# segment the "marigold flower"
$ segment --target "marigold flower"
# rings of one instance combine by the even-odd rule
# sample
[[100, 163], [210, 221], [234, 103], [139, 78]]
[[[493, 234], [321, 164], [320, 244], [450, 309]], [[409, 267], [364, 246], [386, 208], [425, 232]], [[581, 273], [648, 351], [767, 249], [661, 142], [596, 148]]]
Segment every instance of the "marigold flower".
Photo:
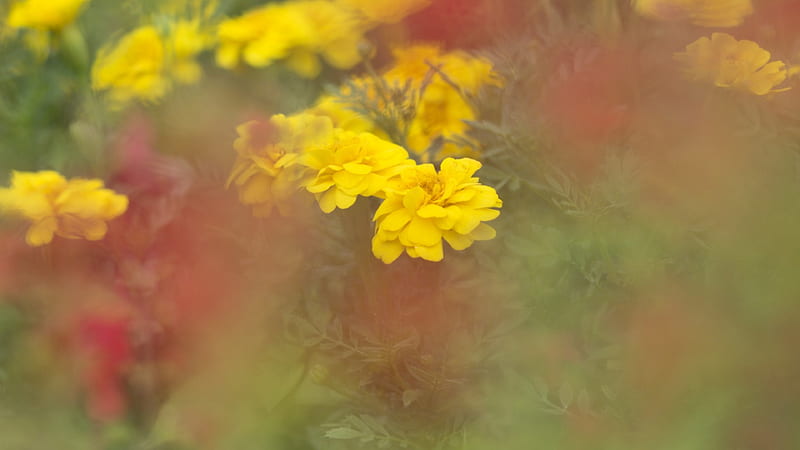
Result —
[[81, 8], [88, 0], [26, 0], [14, 2], [11, 7], [7, 20], [8, 26], [16, 28], [32, 28], [42, 30], [59, 30], [72, 23], [78, 14]]
[[321, 68], [318, 55], [323, 57], [327, 63], [337, 68], [349, 69], [361, 60], [358, 47], [365, 30], [353, 14], [334, 3], [322, 0], [304, 0], [277, 4], [270, 4], [251, 10], [240, 17], [223, 21], [218, 28], [219, 45], [216, 57], [219, 65], [226, 68], [235, 68], [241, 60], [254, 67], [264, 67], [283, 59], [289, 67], [300, 75], [309, 78], [317, 76]]
[[403, 168], [415, 163], [409, 159], [407, 151], [401, 147], [367, 132], [357, 133], [336, 128], [333, 142], [328, 145], [308, 148], [303, 163], [312, 171], [312, 175], [305, 182], [306, 190], [315, 194], [322, 212], [329, 213], [337, 208], [346, 209], [355, 203], [357, 196], [374, 196], [383, 197], [383, 192], [391, 179], [397, 175]]
[[492, 208], [500, 208], [502, 203], [494, 188], [480, 184], [478, 178], [471, 176], [482, 166], [478, 161], [467, 158], [458, 159], [448, 158], [442, 162], [438, 174], [432, 164], [424, 164], [408, 168], [401, 173], [399, 183], [393, 189], [387, 190], [386, 198], [376, 212], [372, 220], [376, 222], [376, 230], [372, 242], [373, 254], [387, 264], [397, 259], [404, 251], [413, 258], [422, 258], [429, 261], [440, 261], [443, 257], [443, 238], [454, 250], [464, 250], [477, 240], [488, 240], [496, 237], [495, 229], [484, 223], [499, 217], [500, 211]]
[[240, 202], [252, 207], [253, 215], [259, 217], [269, 216], [275, 206], [284, 216], [290, 212], [291, 197], [299, 188], [303, 168], [300, 164], [300, 156], [305, 149], [328, 146], [333, 139], [333, 126], [328, 118], [309, 114], [302, 114], [295, 116], [274, 115], [266, 122], [251, 121], [237, 127], [239, 137], [234, 143], [238, 156], [228, 180], [227, 185], [235, 184], [238, 189]]
[[126, 211], [128, 204], [127, 197], [105, 188], [102, 181], [98, 179], [83, 179], [79, 178], [68, 180], [55, 171], [25, 172], [14, 171], [12, 177], [11, 188], [0, 188], [0, 209], [26, 218], [33, 223], [26, 233], [26, 242], [32, 246], [39, 246], [49, 243], [55, 235], [72, 239], [100, 240], [105, 236], [107, 229], [106, 222], [120, 216]]
[[703, 37], [688, 45], [685, 52], [675, 54], [675, 59], [684, 64], [687, 75], [694, 80], [712, 83], [719, 87], [731, 88], [750, 92], [759, 95], [782, 91], [787, 89], [773, 89], [787, 78], [786, 65], [780, 61], [769, 62], [771, 56], [770, 52], [759, 47], [757, 43], [747, 40], [738, 41], [727, 33], [713, 33], [711, 38]]
[[631, 0], [637, 13], [650, 18], [669, 21], [688, 21], [696, 25], [708, 27], [733, 27], [741, 24], [746, 16], [750, 15], [754, 11], [750, 0]]
[[92, 69], [92, 87], [96, 90], [109, 90], [112, 102], [119, 105], [132, 99], [139, 99], [147, 101], [154, 101], [162, 97], [170, 87], [170, 80], [165, 76], [166, 56], [165, 44], [156, 28], [148, 25], [138, 28], [124, 36], [116, 45], [104, 47], [100, 50]]

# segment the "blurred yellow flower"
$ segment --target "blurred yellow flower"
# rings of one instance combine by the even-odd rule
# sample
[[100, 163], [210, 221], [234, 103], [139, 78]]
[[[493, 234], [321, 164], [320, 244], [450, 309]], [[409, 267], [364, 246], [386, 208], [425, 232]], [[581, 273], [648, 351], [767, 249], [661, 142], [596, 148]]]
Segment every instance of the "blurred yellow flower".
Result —
[[293, 116], [275, 115], [265, 122], [251, 121], [241, 125], [237, 129], [239, 136], [234, 143], [238, 156], [228, 180], [227, 185], [235, 184], [239, 193], [239, 198], [242, 203], [252, 207], [254, 217], [264, 217], [270, 215], [275, 206], [283, 216], [289, 214], [291, 205], [291, 197], [299, 188], [303, 168], [300, 164], [300, 156], [307, 148], [327, 147], [333, 138], [333, 128], [329, 118], [305, 114]]
[[195, 59], [199, 53], [213, 45], [214, 36], [203, 29], [199, 20], [184, 20], [176, 20], [171, 26], [170, 32], [166, 40], [166, 48], [168, 52], [171, 72], [173, 77], [183, 83], [194, 83], [200, 78], [202, 71]]
[[9, 26], [17, 28], [32, 28], [42, 30], [59, 30], [72, 23], [78, 14], [81, 8], [88, 0], [26, 0], [22, 1], [18, 1], [12, 4], [7, 18], [7, 22]]
[[369, 22], [390, 23], [395, 23], [401, 20], [405, 17], [430, 5], [431, 0], [337, 0], [342, 6], [356, 10]]
[[293, 70], [300, 75], [309, 78], [316, 77], [321, 69], [319, 55], [332, 66], [341, 69], [351, 68], [361, 60], [357, 45], [362, 41], [364, 30], [353, 14], [334, 3], [324, 0], [302, 0], [290, 2], [269, 4], [249, 11], [239, 17], [223, 21], [219, 24], [217, 34], [220, 43], [216, 55], [217, 63], [224, 68], [235, 68], [242, 60], [252, 67], [264, 67], [282, 59]]
[[[502, 86], [502, 81], [488, 60], [457, 51], [442, 53], [438, 47], [427, 45], [418, 45], [394, 50], [395, 63], [384, 75], [388, 82], [402, 85], [409, 80], [416, 89], [421, 89], [431, 69], [430, 64], [438, 68], [438, 72], [434, 73], [418, 100], [416, 114], [409, 128], [407, 140], [408, 149], [424, 157], [432, 156], [436, 161], [448, 156], [477, 156], [475, 149], [478, 145], [466, 144], [469, 140], [465, 136], [468, 127], [464, 120], [476, 120], [477, 114], [467, 98], [476, 95], [483, 86]], [[426, 155], [426, 151], [440, 139], [442, 145], [434, 155]]]
[[771, 56], [770, 52], [759, 47], [757, 43], [747, 40], [738, 41], [727, 33], [713, 33], [711, 38], [703, 37], [688, 45], [685, 52], [675, 53], [675, 59], [684, 64], [687, 75], [693, 80], [711, 83], [717, 86], [751, 92], [758, 95], [763, 95], [773, 92], [779, 92], [787, 89], [774, 89], [787, 79], [787, 70], [785, 64], [780, 61], [769, 62]]
[[107, 90], [112, 104], [118, 106], [135, 99], [150, 102], [157, 101], [167, 93], [174, 79], [182, 83], [192, 83], [198, 80], [201, 75], [201, 69], [195, 60], [196, 56], [213, 44], [213, 36], [205, 31], [198, 20], [190, 19], [177, 19], [168, 23], [163, 34], [155, 27], [151, 25], [142, 26], [125, 35], [115, 44], [105, 46], [99, 52], [92, 69], [92, 87], [96, 90]]
[[368, 118], [352, 109], [352, 106], [337, 95], [322, 95], [307, 112], [328, 117], [332, 120], [334, 127], [339, 128], [358, 133], [363, 132], [369, 132], [384, 138], [373, 122]]
[[698, 26], [713, 27], [733, 27], [741, 24], [745, 18], [754, 11], [750, 0], [632, 0], [635, 11], [644, 16], [658, 20], [677, 21], [688, 21]]
[[92, 69], [92, 87], [96, 90], [109, 90], [112, 103], [121, 104], [132, 99], [138, 99], [148, 101], [154, 101], [162, 97], [170, 87], [170, 81], [165, 73], [166, 59], [166, 51], [164, 42], [156, 28], [152, 26], [142, 26], [127, 34], [115, 45], [108, 45], [102, 48], [99, 52]]
[[399, 184], [387, 190], [386, 198], [372, 218], [376, 223], [376, 230], [372, 242], [373, 254], [387, 264], [397, 259], [404, 251], [413, 258], [422, 258], [429, 261], [440, 261], [443, 257], [442, 238], [455, 250], [467, 249], [475, 240], [488, 240], [495, 237], [496, 231], [484, 222], [497, 218], [502, 203], [494, 188], [480, 184], [478, 178], [472, 176], [481, 166], [480, 162], [467, 158], [459, 159], [447, 158], [442, 162], [438, 174], [432, 164], [424, 164], [408, 168], [401, 172]]
[[306, 189], [315, 194], [322, 212], [329, 213], [337, 208], [346, 209], [355, 203], [357, 196], [374, 196], [383, 197], [383, 192], [392, 178], [398, 175], [403, 168], [415, 164], [409, 158], [406, 150], [399, 146], [369, 133], [356, 133], [336, 128], [333, 142], [329, 145], [307, 148], [303, 162], [312, 171], [305, 183]]
[[100, 240], [105, 236], [107, 229], [106, 222], [121, 215], [126, 211], [128, 204], [127, 197], [105, 188], [102, 181], [98, 179], [75, 179], [67, 180], [57, 172], [51, 171], [29, 172], [20, 172], [14, 171], [10, 188], [0, 188], [0, 208], [29, 219], [32, 223], [26, 234], [26, 242], [32, 246], [39, 246], [49, 243], [55, 235], [72, 239]]

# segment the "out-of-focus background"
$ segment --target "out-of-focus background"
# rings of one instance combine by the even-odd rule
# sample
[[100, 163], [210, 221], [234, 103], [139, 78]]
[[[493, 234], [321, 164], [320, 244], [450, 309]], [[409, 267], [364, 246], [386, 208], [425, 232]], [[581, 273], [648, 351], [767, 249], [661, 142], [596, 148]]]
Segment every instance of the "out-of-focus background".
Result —
[[[247, 0], [3, 0], [0, 8], [0, 450], [337, 449], [607, 449], [788, 450], [800, 448], [800, 330], [800, 83], [800, 3], [790, 0]], [[457, 188], [500, 200], [483, 204], [431, 186], [449, 186], [445, 158], [474, 159], [482, 166]], [[455, 208], [476, 221], [467, 232], [412, 210], [411, 188], [426, 192], [425, 201]], [[370, 169], [379, 177], [363, 185], [345, 179], [351, 153], [360, 155], [351, 177]], [[433, 227], [435, 253], [415, 240], [412, 224]], [[394, 225], [380, 211], [391, 206], [412, 217]], [[338, 189], [333, 212], [325, 212], [325, 189]], [[397, 168], [381, 159], [390, 149], [404, 154]], [[319, 144], [324, 128], [336, 144]], [[428, 168], [440, 177], [420, 181]], [[379, 246], [399, 252], [389, 259]]]

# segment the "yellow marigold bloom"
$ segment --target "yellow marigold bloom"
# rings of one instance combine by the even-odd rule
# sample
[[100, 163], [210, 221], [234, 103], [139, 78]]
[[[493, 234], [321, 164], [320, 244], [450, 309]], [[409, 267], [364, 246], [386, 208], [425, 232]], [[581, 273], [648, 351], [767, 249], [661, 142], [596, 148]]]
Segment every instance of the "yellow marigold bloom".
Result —
[[431, 0], [338, 0], [339, 3], [348, 8], [356, 10], [369, 22], [388, 23], [395, 23], [401, 20], [407, 16], [424, 8], [430, 5]]
[[92, 69], [92, 87], [96, 90], [109, 90], [112, 102], [118, 104], [134, 99], [149, 101], [154, 101], [162, 97], [170, 87], [170, 79], [165, 75], [166, 59], [166, 53], [165, 44], [156, 28], [152, 26], [142, 26], [127, 34], [116, 45], [103, 47], [99, 52]]
[[0, 188], [0, 209], [25, 217], [33, 223], [26, 233], [26, 242], [32, 246], [39, 246], [49, 243], [55, 235], [72, 239], [100, 240], [105, 236], [107, 229], [106, 221], [116, 218], [126, 211], [128, 204], [127, 197], [105, 188], [102, 181], [98, 179], [75, 179], [67, 180], [57, 172], [51, 171], [29, 172], [15, 172], [12, 177], [11, 188]]
[[358, 49], [364, 30], [351, 12], [325, 0], [301, 0], [287, 3], [273, 3], [252, 10], [237, 18], [225, 20], [218, 27], [219, 45], [216, 56], [218, 65], [227, 68], [235, 68], [242, 60], [252, 67], [264, 67], [283, 59], [289, 67], [300, 75], [311, 78], [317, 76], [321, 68], [318, 55], [322, 56], [330, 65], [342, 69], [349, 69], [360, 61]]
[[328, 118], [309, 114], [302, 114], [294, 116], [274, 115], [266, 122], [251, 121], [241, 125], [237, 129], [239, 136], [234, 143], [238, 156], [228, 180], [227, 185], [235, 184], [238, 189], [239, 198], [242, 203], [252, 207], [254, 217], [262, 217], [269, 216], [275, 206], [282, 215], [290, 213], [291, 197], [299, 188], [303, 168], [300, 164], [300, 156], [306, 149], [324, 147], [333, 141], [333, 126]]
[[60, 30], [74, 21], [81, 8], [88, 0], [26, 0], [22, 1], [18, 1], [12, 4], [7, 20], [9, 26], [17, 28], [31, 28], [43, 30]]
[[750, 0], [632, 0], [634, 8], [637, 13], [650, 18], [669, 21], [688, 21], [696, 25], [708, 27], [733, 27], [741, 24], [746, 16], [750, 15], [754, 11]]
[[346, 209], [355, 203], [357, 196], [384, 196], [383, 192], [392, 178], [398, 175], [403, 168], [415, 163], [409, 159], [406, 149], [369, 133], [356, 133], [336, 128], [333, 141], [330, 145], [308, 148], [303, 162], [313, 173], [305, 183], [306, 189], [316, 195], [317, 201], [322, 211], [328, 214], [337, 208]]
[[786, 89], [774, 89], [788, 78], [785, 64], [780, 61], [769, 62], [771, 53], [759, 47], [757, 43], [747, 40], [738, 41], [729, 34], [721, 33], [713, 33], [711, 38], [703, 37], [688, 45], [685, 52], [675, 54], [675, 58], [683, 64], [689, 77], [697, 81], [712, 83], [719, 87], [731, 88], [763, 95], [773, 92], [779, 92]]
[[423, 164], [405, 169], [400, 176], [400, 181], [394, 189], [388, 190], [386, 198], [376, 212], [373, 219], [376, 223], [376, 231], [372, 241], [373, 254], [387, 264], [397, 259], [404, 251], [413, 258], [422, 258], [429, 261], [440, 261], [443, 257], [442, 238], [455, 250], [467, 249], [475, 240], [488, 240], [495, 237], [496, 231], [484, 222], [497, 218], [502, 204], [494, 188], [480, 184], [478, 178], [472, 176], [481, 166], [480, 162], [467, 158], [458, 159], [448, 158], [443, 161], [439, 172], [430, 164]]

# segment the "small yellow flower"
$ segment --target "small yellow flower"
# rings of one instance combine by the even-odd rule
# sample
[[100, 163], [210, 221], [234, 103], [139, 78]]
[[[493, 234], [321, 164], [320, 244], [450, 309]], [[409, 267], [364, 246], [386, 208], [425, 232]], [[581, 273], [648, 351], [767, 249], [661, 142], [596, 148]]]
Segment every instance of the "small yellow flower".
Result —
[[59, 30], [72, 23], [78, 14], [81, 8], [89, 0], [26, 0], [15, 2], [11, 7], [7, 20], [8, 26], [16, 28], [30, 28], [42, 30]]
[[754, 11], [750, 0], [632, 0], [634, 8], [640, 15], [659, 20], [672, 21], [687, 21], [695, 25], [709, 27], [732, 27], [740, 25], [746, 17]]
[[166, 93], [171, 83], [165, 73], [166, 61], [166, 51], [164, 41], [155, 27], [151, 26], [142, 26], [127, 34], [116, 45], [103, 47], [99, 52], [92, 69], [92, 87], [96, 90], [109, 90], [112, 103], [121, 104], [133, 99], [138, 99], [151, 102], [159, 99]]
[[11, 188], [0, 188], [0, 208], [30, 220], [32, 224], [26, 235], [26, 242], [32, 246], [39, 246], [49, 243], [55, 235], [72, 239], [100, 240], [105, 236], [107, 229], [106, 222], [120, 216], [126, 211], [128, 204], [127, 197], [105, 188], [102, 181], [98, 179], [75, 179], [67, 180], [55, 171], [21, 172], [14, 171], [12, 178]]
[[397, 259], [404, 251], [413, 258], [422, 258], [429, 261], [440, 261], [443, 257], [443, 238], [454, 250], [464, 250], [477, 240], [488, 240], [495, 237], [496, 231], [484, 222], [493, 220], [499, 216], [499, 209], [503, 205], [494, 188], [480, 184], [478, 178], [472, 176], [481, 166], [480, 162], [467, 158], [458, 159], [448, 158], [443, 161], [439, 172], [430, 164], [424, 164], [404, 169], [400, 176], [400, 182], [392, 189], [387, 190], [386, 198], [372, 218], [376, 223], [376, 230], [372, 242], [373, 254], [387, 264]]
[[227, 183], [229, 187], [232, 183], [237, 186], [241, 203], [252, 207], [254, 217], [264, 217], [270, 215], [275, 206], [283, 216], [289, 214], [293, 195], [299, 188], [303, 168], [300, 164], [300, 155], [308, 148], [324, 147], [333, 141], [333, 128], [329, 118], [305, 114], [295, 116], [274, 115], [266, 122], [251, 121], [241, 125], [237, 129], [239, 137], [234, 143], [238, 156]]
[[747, 40], [738, 41], [729, 34], [721, 33], [713, 33], [711, 38], [703, 37], [688, 45], [685, 52], [675, 54], [675, 59], [684, 64], [687, 75], [693, 80], [711, 83], [719, 87], [729, 88], [751, 92], [760, 95], [787, 90], [774, 88], [787, 79], [786, 65], [780, 61], [769, 62], [771, 53], [759, 47], [757, 43]]
[[406, 149], [369, 133], [356, 133], [335, 128], [333, 143], [325, 146], [308, 147], [303, 163], [313, 172], [305, 183], [307, 191], [315, 194], [321, 210], [327, 214], [337, 208], [346, 209], [353, 205], [359, 195], [383, 197], [385, 189], [392, 178], [398, 175], [403, 168], [415, 163], [409, 159]]

